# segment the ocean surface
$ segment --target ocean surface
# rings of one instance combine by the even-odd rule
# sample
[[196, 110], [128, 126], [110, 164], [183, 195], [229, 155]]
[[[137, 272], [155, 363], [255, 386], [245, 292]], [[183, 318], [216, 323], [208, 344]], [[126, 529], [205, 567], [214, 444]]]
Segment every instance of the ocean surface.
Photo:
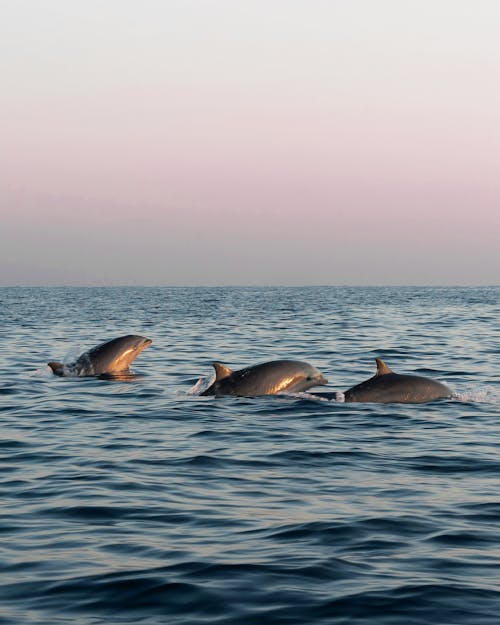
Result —
[[[4, 288], [0, 289], [0, 624], [5, 625], [113, 624], [176, 625], [430, 625], [499, 625], [500, 617], [500, 288]], [[395, 372], [423, 374], [449, 384], [455, 397], [426, 404], [357, 404], [312, 399], [307, 396], [243, 398], [197, 396], [212, 376], [211, 361], [218, 360], [234, 369], [282, 357], [310, 361], [330, 380], [329, 389], [342, 391], [374, 374], [374, 357], [382, 357]], [[137, 377], [126, 381], [54, 377], [46, 365], [49, 360], [70, 360], [101, 342], [129, 333], [142, 334], [154, 341], [132, 364]]]

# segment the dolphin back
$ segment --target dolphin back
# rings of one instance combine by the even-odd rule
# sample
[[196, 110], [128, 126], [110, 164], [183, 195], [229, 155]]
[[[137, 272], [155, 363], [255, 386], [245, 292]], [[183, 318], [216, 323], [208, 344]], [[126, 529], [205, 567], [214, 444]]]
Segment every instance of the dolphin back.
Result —
[[421, 403], [449, 397], [453, 394], [448, 387], [441, 383], [425, 377], [409, 375], [401, 375], [393, 373], [381, 378], [374, 377], [349, 389], [344, 393], [346, 402], [403, 403]]
[[421, 403], [452, 396], [452, 392], [447, 386], [437, 381], [421, 376], [399, 374], [395, 373], [380, 359], [376, 359], [377, 373], [371, 378], [347, 390], [344, 394], [346, 402], [399, 403]]
[[272, 395], [285, 392], [300, 392], [321, 384], [325, 385], [326, 381], [317, 369], [305, 362], [288, 360], [279, 360], [260, 364], [233, 372], [218, 363], [213, 363], [216, 370], [216, 381], [201, 395], [224, 395], [247, 396]]

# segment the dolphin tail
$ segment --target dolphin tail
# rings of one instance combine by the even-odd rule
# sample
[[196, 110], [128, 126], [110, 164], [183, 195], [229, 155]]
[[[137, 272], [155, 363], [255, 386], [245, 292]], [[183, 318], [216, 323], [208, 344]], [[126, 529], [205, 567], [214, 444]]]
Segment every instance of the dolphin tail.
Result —
[[63, 367], [64, 367], [63, 363], [57, 362], [49, 362], [48, 365], [51, 368], [54, 375], [62, 376], [63, 374]]

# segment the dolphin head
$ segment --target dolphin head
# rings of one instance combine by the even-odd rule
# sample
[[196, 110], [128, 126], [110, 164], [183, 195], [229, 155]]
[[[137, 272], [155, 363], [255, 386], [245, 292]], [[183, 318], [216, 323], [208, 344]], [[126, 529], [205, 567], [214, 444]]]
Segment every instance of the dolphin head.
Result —
[[302, 362], [297, 362], [296, 367], [292, 367], [293, 375], [287, 382], [282, 390], [286, 392], [302, 392], [316, 386], [321, 386], [326, 384], [329, 382], [318, 369], [308, 363]]
[[137, 335], [126, 335], [105, 343], [91, 350], [84, 355], [90, 362], [96, 374], [108, 373], [126, 371], [138, 355], [152, 343], [151, 339]]

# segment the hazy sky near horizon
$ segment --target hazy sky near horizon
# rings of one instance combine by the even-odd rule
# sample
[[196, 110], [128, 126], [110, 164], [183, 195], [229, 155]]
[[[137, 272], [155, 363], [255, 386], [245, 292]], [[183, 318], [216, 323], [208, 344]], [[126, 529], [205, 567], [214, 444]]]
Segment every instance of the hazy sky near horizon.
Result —
[[71, 2], [64, 0], [3, 0], [0, 30], [1, 119], [0, 164], [0, 285], [60, 285], [379, 284], [500, 284], [500, 1], [491, 0], [118, 0]]

